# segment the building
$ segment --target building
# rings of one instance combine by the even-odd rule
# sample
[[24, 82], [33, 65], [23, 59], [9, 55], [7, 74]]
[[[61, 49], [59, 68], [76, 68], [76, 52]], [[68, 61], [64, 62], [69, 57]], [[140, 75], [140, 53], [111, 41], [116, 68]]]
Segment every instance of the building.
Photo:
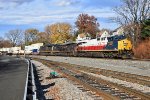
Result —
[[32, 45], [25, 46], [25, 53], [27, 54], [31, 54], [36, 52], [37, 53], [38, 53], [41, 46], [43, 46], [43, 43], [36, 43], [34, 44], [30, 44]]
[[9, 49], [9, 53], [15, 54], [19, 54], [21, 51], [21, 47], [12, 47], [10, 48]]
[[12, 47], [8, 48], [0, 48], [0, 52], [2, 53], [9, 54], [23, 54], [24, 52], [24, 50], [21, 50], [21, 47]]
[[116, 29], [112, 32], [112, 35], [120, 35], [124, 33], [124, 28], [122, 27], [120, 27]]
[[98, 34], [97, 32], [97, 37], [109, 37], [110, 35], [110, 31], [106, 29], [102, 29]]
[[85, 34], [86, 33], [80, 33], [82, 34], [78, 34], [76, 41], [77, 43], [83, 41], [92, 39]]

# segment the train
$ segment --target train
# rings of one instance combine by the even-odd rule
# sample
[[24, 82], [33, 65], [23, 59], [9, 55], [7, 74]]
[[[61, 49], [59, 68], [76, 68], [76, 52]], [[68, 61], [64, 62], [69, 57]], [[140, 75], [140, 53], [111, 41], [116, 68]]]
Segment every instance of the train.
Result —
[[92, 39], [88, 37], [81, 38], [78, 34], [78, 36], [76, 40], [76, 42], [69, 42], [62, 44], [46, 44], [40, 47], [39, 52], [40, 55], [50, 56], [48, 55], [57, 56], [68, 56], [85, 57], [92, 57], [109, 58], [132, 58], [133, 54], [132, 49], [132, 45], [131, 40], [124, 34], [120, 34], [122, 35], [104, 36], [106, 35], [102, 36]]

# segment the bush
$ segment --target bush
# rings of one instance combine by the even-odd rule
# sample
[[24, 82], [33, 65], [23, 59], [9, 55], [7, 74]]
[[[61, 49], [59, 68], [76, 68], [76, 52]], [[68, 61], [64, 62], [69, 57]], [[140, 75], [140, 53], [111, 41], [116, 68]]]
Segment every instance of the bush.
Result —
[[145, 40], [140, 43], [133, 49], [134, 55], [136, 58], [145, 59], [150, 59], [150, 38], [146, 40]]

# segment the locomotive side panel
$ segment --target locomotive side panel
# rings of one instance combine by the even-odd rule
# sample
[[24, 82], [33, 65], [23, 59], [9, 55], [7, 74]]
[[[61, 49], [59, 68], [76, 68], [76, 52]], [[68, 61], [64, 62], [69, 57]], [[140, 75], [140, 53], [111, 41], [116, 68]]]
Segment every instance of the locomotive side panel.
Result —
[[132, 45], [130, 40], [126, 38], [125, 39], [118, 41], [118, 50], [132, 50]]

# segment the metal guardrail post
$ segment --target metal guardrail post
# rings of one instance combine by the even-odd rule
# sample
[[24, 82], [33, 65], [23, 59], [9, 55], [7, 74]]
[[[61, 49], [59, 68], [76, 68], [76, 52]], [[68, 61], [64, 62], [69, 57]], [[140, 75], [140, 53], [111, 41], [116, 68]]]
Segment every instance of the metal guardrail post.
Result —
[[24, 96], [23, 100], [36, 100], [36, 88], [34, 76], [33, 65], [31, 61], [29, 60], [27, 60], [28, 64], [28, 69], [27, 73], [26, 82]]
[[33, 96], [33, 100], [36, 100], [36, 88], [34, 75], [33, 64], [32, 62], [31, 65], [31, 70], [32, 82], [33, 87], [32, 90], [34, 92]]
[[27, 91], [28, 81], [29, 67], [30, 66], [29, 62], [30, 61], [26, 59], [26, 60], [28, 64], [27, 74], [26, 79], [25, 90], [24, 88], [25, 92], [24, 90], [24, 95], [23, 100], [26, 100], [27, 95]]

